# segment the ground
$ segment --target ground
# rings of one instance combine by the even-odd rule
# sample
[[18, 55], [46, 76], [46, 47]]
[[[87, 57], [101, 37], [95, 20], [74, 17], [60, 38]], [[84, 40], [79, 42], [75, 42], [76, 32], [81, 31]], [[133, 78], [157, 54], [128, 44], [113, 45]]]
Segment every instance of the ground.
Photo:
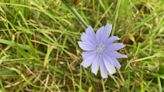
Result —
[[[115, 92], [164, 92], [164, 0], [0, 0], [0, 92], [73, 92]], [[127, 46], [118, 52], [128, 55], [128, 59], [119, 59], [122, 66], [120, 70], [117, 70], [117, 73], [107, 79], [102, 79], [99, 72], [97, 76], [91, 73], [90, 68], [84, 68], [79, 64], [83, 61], [81, 55], [82, 51], [79, 47], [77, 42], [79, 41], [81, 35], [89, 25], [93, 27], [95, 31], [100, 27], [109, 23], [113, 24], [112, 34], [121, 38], [120, 42], [122, 42]]]

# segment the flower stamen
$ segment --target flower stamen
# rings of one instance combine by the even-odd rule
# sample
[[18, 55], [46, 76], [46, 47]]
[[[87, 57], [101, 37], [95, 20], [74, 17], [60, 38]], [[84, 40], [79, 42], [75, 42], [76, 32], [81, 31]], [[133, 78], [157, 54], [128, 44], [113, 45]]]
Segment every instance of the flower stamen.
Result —
[[95, 50], [97, 54], [102, 54], [105, 50], [105, 46], [101, 43], [102, 44], [98, 44], [96, 47], [96, 50]]

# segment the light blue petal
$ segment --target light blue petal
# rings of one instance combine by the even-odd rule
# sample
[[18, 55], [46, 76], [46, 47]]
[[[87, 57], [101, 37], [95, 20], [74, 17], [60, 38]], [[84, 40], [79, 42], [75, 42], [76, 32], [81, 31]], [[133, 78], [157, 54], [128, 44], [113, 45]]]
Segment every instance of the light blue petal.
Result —
[[118, 69], [122, 68], [121, 67], [121, 64], [119, 63], [117, 59], [113, 58], [111, 58], [112, 62], [111, 63]]
[[105, 45], [107, 47], [111, 44], [113, 44], [113, 42], [120, 39], [120, 38], [117, 37], [117, 36], [114, 36], [110, 37], [106, 40]]
[[86, 33], [83, 33], [81, 37], [81, 40], [86, 43], [93, 44], [95, 45], [97, 43], [94, 31], [93, 31], [92, 27], [89, 26], [86, 30]]
[[116, 58], [112, 58], [107, 55], [104, 55], [104, 58], [106, 58], [110, 64], [111, 64], [118, 69], [120, 69], [121, 65], [120, 64]]
[[106, 30], [108, 35], [110, 35], [112, 30], [112, 24], [106, 24], [105, 29]]
[[108, 56], [104, 56], [103, 60], [104, 58], [104, 61], [106, 68], [110, 75], [114, 74], [116, 71], [116, 70], [113, 64], [111, 63], [112, 59], [111, 60]]
[[82, 55], [83, 59], [85, 59], [93, 55], [95, 55], [95, 52], [93, 51], [89, 51], [91, 52], [83, 52]]
[[102, 78], [108, 78], [108, 75], [106, 66], [105, 66], [103, 58], [100, 56], [100, 60], [99, 61], [100, 65], [100, 69]]
[[97, 55], [96, 58], [95, 58], [93, 63], [92, 64], [91, 69], [92, 67], [91, 71], [92, 69], [92, 74], [93, 72], [96, 76], [97, 75], [99, 67], [99, 57]]
[[96, 34], [96, 38], [98, 43], [104, 42], [106, 39], [107, 41], [108, 35], [107, 31], [106, 31], [104, 26], [103, 26], [97, 30]]
[[116, 51], [112, 51], [108, 50], [104, 53], [107, 55], [112, 58], [127, 58], [127, 56], [119, 53]]
[[92, 44], [87, 43], [79, 41], [78, 43], [81, 49], [85, 50], [86, 51], [91, 51], [95, 50], [96, 46]]
[[113, 43], [115, 41], [121, 39], [116, 36], [112, 36], [108, 38], [107, 43], [108, 44]]
[[93, 63], [96, 56], [97, 55], [93, 54], [91, 55], [84, 59], [84, 61], [80, 64], [84, 67], [87, 68], [88, 67]]
[[108, 39], [109, 35], [110, 34], [112, 29], [112, 25], [111, 24], [107, 24], [107, 25], [101, 27], [97, 30], [96, 34], [96, 38], [98, 43], [103, 42], [104, 42]]
[[110, 44], [107, 46], [108, 50], [117, 50], [121, 49], [125, 47], [125, 45], [121, 43], [113, 43], [111, 44]]

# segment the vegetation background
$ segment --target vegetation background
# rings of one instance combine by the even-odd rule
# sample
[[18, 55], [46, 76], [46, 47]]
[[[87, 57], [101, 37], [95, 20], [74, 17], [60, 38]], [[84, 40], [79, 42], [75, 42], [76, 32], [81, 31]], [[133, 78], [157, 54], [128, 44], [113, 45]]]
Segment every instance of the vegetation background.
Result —
[[[78, 92], [130, 92], [164, 92], [164, 0], [0, 0], [0, 92]], [[82, 52], [77, 43], [80, 39], [81, 34], [85, 31], [87, 25], [91, 25], [95, 30], [101, 26], [108, 23], [114, 24], [113, 25], [112, 35], [116, 35], [120, 37], [122, 42], [127, 46], [119, 52], [126, 54], [129, 59], [121, 59], [119, 60], [122, 66], [120, 70], [115, 74], [107, 79], [102, 79], [99, 73], [97, 76], [91, 73], [90, 68], [85, 69], [80, 66], [82, 59], [80, 54]]]

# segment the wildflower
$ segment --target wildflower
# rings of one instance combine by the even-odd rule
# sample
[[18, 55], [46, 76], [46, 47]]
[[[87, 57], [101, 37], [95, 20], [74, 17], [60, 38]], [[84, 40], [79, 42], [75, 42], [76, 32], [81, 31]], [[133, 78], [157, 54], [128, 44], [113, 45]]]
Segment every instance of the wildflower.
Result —
[[91, 66], [91, 70], [96, 76], [100, 66], [100, 69], [102, 78], [108, 78], [108, 74], [111, 75], [115, 73], [116, 71], [116, 69], [120, 69], [121, 65], [120, 64], [117, 60], [117, 58], [125, 58], [128, 56], [119, 53], [116, 51], [126, 46], [121, 43], [112, 43], [115, 41], [120, 39], [116, 36], [109, 36], [111, 32], [112, 28], [112, 25], [110, 24], [106, 24], [108, 25], [103, 26], [97, 30], [97, 31], [95, 34], [91, 26], [89, 26], [86, 30], [86, 32], [82, 34], [81, 39], [78, 43], [81, 49], [85, 50], [84, 51], [82, 54], [83, 62], [80, 64], [85, 68]]

